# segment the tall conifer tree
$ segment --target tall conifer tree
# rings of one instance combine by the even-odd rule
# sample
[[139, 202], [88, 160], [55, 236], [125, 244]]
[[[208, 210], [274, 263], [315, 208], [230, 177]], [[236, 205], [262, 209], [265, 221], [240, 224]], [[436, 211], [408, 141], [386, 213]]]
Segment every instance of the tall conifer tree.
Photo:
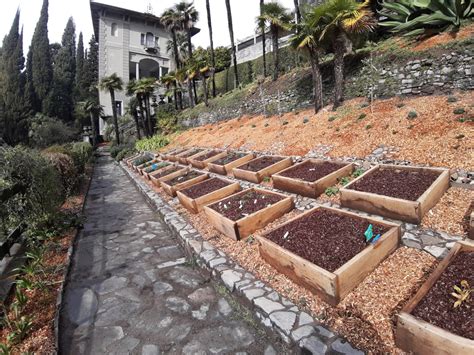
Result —
[[85, 55], [84, 50], [83, 35], [81, 31], [78, 38], [76, 54], [76, 69], [75, 88], [75, 101], [78, 102], [83, 101], [87, 96], [86, 91], [84, 87], [84, 71]]

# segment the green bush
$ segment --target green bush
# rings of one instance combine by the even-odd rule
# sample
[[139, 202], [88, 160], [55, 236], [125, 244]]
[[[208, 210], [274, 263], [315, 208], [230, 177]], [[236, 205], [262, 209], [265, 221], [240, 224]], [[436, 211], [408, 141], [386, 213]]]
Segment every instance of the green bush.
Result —
[[15, 147], [0, 147], [0, 186], [2, 188], [18, 185], [22, 187], [23, 192], [3, 203], [0, 213], [2, 212], [7, 216], [4, 222], [8, 226], [12, 226], [17, 225], [22, 220], [32, 227], [51, 218], [64, 199], [64, 192], [61, 188], [61, 181], [58, 173], [45, 157], [36, 150], [20, 146]]
[[135, 149], [133, 147], [131, 148], [126, 148], [122, 150], [116, 155], [115, 160], [120, 161], [134, 154], [135, 153]]
[[44, 155], [57, 172], [60, 178], [62, 186], [66, 196], [70, 196], [75, 189], [77, 185], [79, 180], [79, 176], [74, 161], [70, 155], [59, 153], [43, 153]]
[[135, 152], [135, 145], [133, 144], [127, 143], [129, 144], [114, 145], [116, 146], [111, 147], [110, 152], [111, 157], [118, 161], [122, 160], [123, 158], [131, 153]]
[[31, 145], [38, 148], [44, 148], [52, 145], [70, 142], [76, 137], [78, 132], [57, 119], [40, 114], [37, 114], [31, 121], [29, 133], [29, 140]]
[[169, 144], [169, 140], [165, 136], [158, 134], [157, 134], [149, 138], [145, 138], [140, 140], [135, 143], [135, 149], [141, 152], [146, 151], [156, 151], [165, 146]]
[[178, 123], [178, 119], [177, 112], [172, 104], [160, 105], [156, 113], [156, 130], [164, 135], [176, 132], [180, 127]]
[[87, 163], [91, 160], [93, 153], [93, 148], [91, 144], [87, 142], [74, 142], [71, 147], [72, 157], [75, 162], [76, 167], [80, 173], [83, 171]]

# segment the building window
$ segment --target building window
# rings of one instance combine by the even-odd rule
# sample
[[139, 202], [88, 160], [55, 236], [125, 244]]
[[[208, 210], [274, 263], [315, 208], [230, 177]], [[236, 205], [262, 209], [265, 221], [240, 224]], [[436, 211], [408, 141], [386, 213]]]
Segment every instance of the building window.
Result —
[[168, 74], [169, 69], [166, 67], [161, 67], [161, 72], [162, 76], [164, 76]]
[[145, 45], [145, 34], [143, 33], [142, 32], [140, 41], [141, 45]]
[[150, 32], [147, 32], [146, 37], [146, 47], [151, 48], [155, 47], [155, 39], [154, 35]]
[[117, 116], [121, 117], [122, 115], [122, 101], [115, 101], [115, 104]]
[[111, 28], [111, 36], [116, 37], [118, 36], [118, 27], [116, 23], [112, 23]]
[[158, 47], [159, 41], [159, 37], [155, 37], [154, 39], [155, 47]]

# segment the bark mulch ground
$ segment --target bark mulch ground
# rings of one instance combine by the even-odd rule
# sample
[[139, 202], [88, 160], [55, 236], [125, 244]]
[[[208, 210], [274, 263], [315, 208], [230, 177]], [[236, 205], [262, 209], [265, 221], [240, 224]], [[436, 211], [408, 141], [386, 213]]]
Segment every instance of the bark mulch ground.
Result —
[[243, 157], [248, 154], [244, 153], [236, 152], [230, 152], [224, 157], [217, 160], [213, 162], [213, 164], [220, 165], [224, 165], [234, 161]]
[[199, 197], [203, 196], [227, 186], [230, 185], [230, 182], [217, 178], [211, 178], [181, 191], [185, 195], [191, 198], [195, 199]]
[[259, 192], [253, 190], [237, 196], [232, 196], [224, 200], [214, 204], [208, 207], [213, 209], [222, 215], [231, 220], [235, 221], [239, 220], [264, 208], [274, 204], [283, 199], [283, 197], [276, 195]]
[[427, 171], [414, 171], [391, 168], [381, 168], [376, 170], [354, 183], [350, 188], [354, 190], [366, 192], [412, 201], [416, 201], [432, 184], [439, 176], [439, 172]]
[[453, 306], [456, 299], [450, 294], [454, 292], [454, 286], [460, 286], [461, 280], [466, 280], [471, 288], [474, 286], [474, 252], [462, 252], [457, 255], [423, 299], [419, 303], [412, 313], [413, 315], [441, 328], [466, 338], [474, 340], [474, 319], [473, 314], [474, 300], [472, 296], [455, 309]]
[[183, 175], [176, 177], [170, 180], [165, 182], [166, 184], [170, 186], [174, 186], [183, 182], [188, 181], [204, 174], [197, 171], [192, 170], [190, 171], [189, 171]]
[[158, 179], [159, 178], [163, 177], [172, 173], [174, 173], [184, 168], [181, 166], [176, 166], [176, 167], [154, 174], [153, 173], [153, 177]]
[[187, 158], [204, 151], [204, 149], [194, 149], [189, 152], [180, 156], [180, 158]]
[[196, 158], [195, 160], [199, 161], [203, 161], [212, 157], [216, 155], [221, 153], [222, 152], [217, 150], [213, 150], [203, 155]]
[[[318, 209], [302, 218], [296, 220], [271, 232], [266, 238], [301, 257], [331, 272], [336, 270], [347, 262], [353, 257], [366, 248], [368, 244], [365, 240], [364, 232], [366, 231], [370, 223], [364, 219], [341, 214], [326, 210], [320, 210]], [[373, 225], [374, 237], [378, 234], [383, 235], [388, 229], [379, 225]]]
[[251, 171], [256, 172], [268, 167], [284, 159], [282, 157], [268, 156], [263, 156], [265, 157], [258, 158], [250, 162], [238, 167], [239, 169]]
[[313, 182], [318, 180], [325, 176], [330, 174], [342, 168], [344, 166], [341, 164], [330, 162], [325, 162], [315, 163], [310, 161], [306, 161], [306, 162], [298, 166], [293, 167], [286, 171], [278, 174], [285, 177], [296, 179], [300, 179], [309, 182]]

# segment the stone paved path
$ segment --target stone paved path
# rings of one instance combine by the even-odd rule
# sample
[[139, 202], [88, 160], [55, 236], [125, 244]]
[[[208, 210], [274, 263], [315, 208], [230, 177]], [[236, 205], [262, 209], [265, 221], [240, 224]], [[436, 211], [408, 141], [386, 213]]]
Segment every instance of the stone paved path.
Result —
[[98, 160], [86, 204], [85, 212], [87, 221], [77, 240], [60, 316], [59, 329], [59, 351], [64, 354], [160, 354], [203, 354], [218, 353], [279, 354], [291, 352], [253, 318], [252, 313], [223, 291], [223, 287], [204, 277], [185, 260], [184, 254], [177, 241], [163, 223], [159, 221], [154, 213], [120, 168], [107, 156], [102, 156]]

